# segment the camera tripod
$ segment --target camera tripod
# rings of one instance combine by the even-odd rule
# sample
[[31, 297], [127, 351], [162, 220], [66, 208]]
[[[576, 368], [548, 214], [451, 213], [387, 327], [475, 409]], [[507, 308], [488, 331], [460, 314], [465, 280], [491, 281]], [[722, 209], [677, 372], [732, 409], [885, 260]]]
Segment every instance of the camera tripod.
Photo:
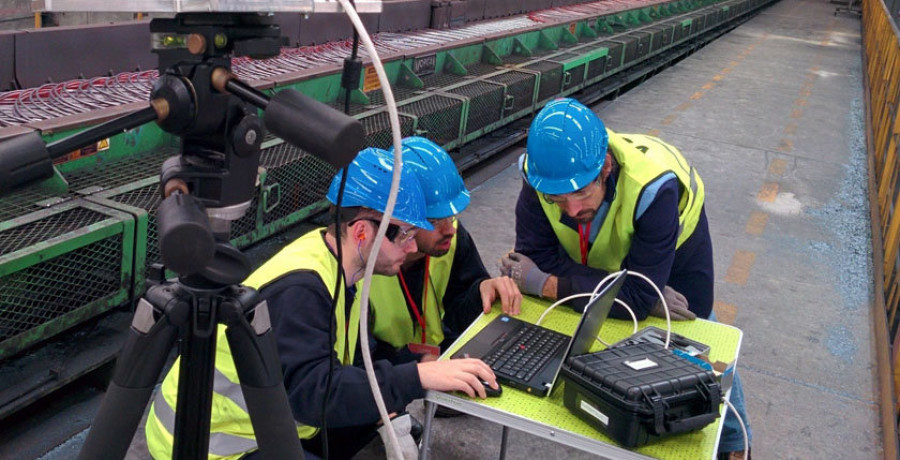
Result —
[[106, 137], [154, 120], [164, 130], [180, 137], [180, 155], [164, 161], [159, 189], [163, 199], [157, 211], [160, 254], [165, 267], [178, 274], [178, 280], [152, 285], [138, 302], [129, 334], [109, 386], [79, 458], [124, 458], [174, 342], [179, 339], [180, 366], [174, 428], [173, 458], [206, 458], [208, 449], [217, 331], [223, 323], [261, 455], [276, 458], [303, 456], [282, 380], [281, 367], [266, 305], [252, 288], [237, 285], [252, 272], [248, 258], [228, 243], [231, 222], [243, 216], [253, 197], [264, 128], [303, 150], [321, 157], [339, 168], [350, 163], [364, 143], [364, 130], [357, 120], [297, 92], [285, 89], [271, 97], [238, 80], [231, 72], [231, 56], [269, 57], [277, 55], [285, 43], [271, 17], [247, 13], [178, 13], [174, 19], [153, 19], [150, 26], [155, 51], [159, 57], [160, 77], [152, 89], [148, 107], [45, 146], [38, 132], [0, 143], [0, 192], [53, 174], [52, 159]]

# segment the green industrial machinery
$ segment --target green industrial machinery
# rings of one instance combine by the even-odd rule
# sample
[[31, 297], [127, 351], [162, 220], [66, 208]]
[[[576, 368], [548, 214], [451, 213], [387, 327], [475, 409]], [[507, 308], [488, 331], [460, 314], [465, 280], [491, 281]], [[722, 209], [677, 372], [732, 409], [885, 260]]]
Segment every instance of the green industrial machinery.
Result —
[[[611, 95], [659, 70], [730, 29], [773, 0], [680, 0], [563, 23], [553, 22], [438, 47], [384, 58], [398, 106], [402, 135], [425, 135], [452, 151], [528, 118], [553, 97], [574, 95], [588, 102]], [[37, 343], [121, 305], [128, 305], [143, 294], [149, 266], [159, 261], [155, 215], [160, 200], [158, 178], [163, 159], [177, 154], [178, 139], [151, 124], [112, 137], [87, 151], [75, 152], [70, 160], [58, 165], [60, 176], [0, 199], [0, 360], [6, 360]], [[263, 142], [256, 192], [245, 216], [231, 225], [232, 242], [239, 248], [247, 247], [307, 218], [325, 208], [324, 194], [335, 171], [330, 165], [278, 139], [270, 137]], [[369, 81], [364, 68], [363, 87], [350, 94], [350, 113], [364, 125], [368, 145], [389, 149], [392, 141], [383, 92]], [[269, 94], [289, 87], [324, 102], [343, 109], [339, 68], [249, 82]], [[54, 123], [34, 124], [48, 142], [83, 129], [84, 120], [77, 124]]]

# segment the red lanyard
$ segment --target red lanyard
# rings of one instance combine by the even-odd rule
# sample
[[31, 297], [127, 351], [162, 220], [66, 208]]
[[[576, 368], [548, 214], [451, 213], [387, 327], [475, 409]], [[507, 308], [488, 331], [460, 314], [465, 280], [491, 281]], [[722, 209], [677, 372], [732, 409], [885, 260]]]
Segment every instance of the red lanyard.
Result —
[[429, 277], [429, 265], [430, 257], [426, 255], [425, 260], [424, 278], [423, 287], [422, 310], [421, 314], [417, 305], [411, 295], [403, 275], [402, 270], [398, 274], [407, 300], [412, 308], [414, 314], [422, 330], [421, 339], [421, 343], [426, 343], [426, 334], [425, 307], [427, 304], [427, 297]]
[[585, 225], [578, 223], [579, 240], [580, 244], [581, 258], [583, 265], [587, 265], [587, 260], [589, 245], [589, 241], [591, 224], [590, 222]]

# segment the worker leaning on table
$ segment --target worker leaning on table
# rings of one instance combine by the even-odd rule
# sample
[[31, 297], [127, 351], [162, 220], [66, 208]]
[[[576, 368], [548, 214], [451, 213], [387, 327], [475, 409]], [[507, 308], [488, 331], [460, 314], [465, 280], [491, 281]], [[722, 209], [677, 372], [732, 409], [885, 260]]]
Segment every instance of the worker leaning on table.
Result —
[[371, 295], [373, 334], [380, 342], [382, 354], [396, 362], [434, 358], [457, 338], [482, 312], [489, 313], [494, 302], [498, 300], [504, 313], [519, 314], [521, 294], [513, 279], [505, 276], [491, 278], [484, 266], [473, 239], [457, 217], [470, 203], [469, 193], [451, 157], [437, 144], [423, 137], [403, 138], [403, 167], [415, 173], [423, 187], [428, 221], [434, 226], [433, 230], [420, 229], [416, 234], [417, 251], [408, 254], [399, 272], [394, 276], [373, 276]]
[[[555, 299], [592, 291], [609, 272], [626, 269], [644, 274], [661, 288], [673, 320], [691, 320], [697, 317], [715, 319], [712, 309], [714, 281], [712, 246], [704, 204], [704, 186], [698, 174], [676, 148], [653, 136], [634, 134], [619, 134], [609, 130], [591, 110], [574, 99], [565, 98], [551, 101], [536, 115], [531, 125], [525, 153], [519, 160], [523, 183], [516, 207], [516, 250], [500, 258], [501, 272], [515, 279], [524, 293]], [[665, 315], [655, 290], [638, 277], [628, 277], [618, 297], [629, 305], [639, 319]], [[744, 438], [738, 422], [729, 411], [718, 448], [723, 457], [744, 452]], [[736, 373], [730, 399], [749, 428], [740, 381]], [[616, 306], [610, 316], [628, 318], [623, 308]], [[571, 302], [576, 309], [584, 309], [586, 298]]]

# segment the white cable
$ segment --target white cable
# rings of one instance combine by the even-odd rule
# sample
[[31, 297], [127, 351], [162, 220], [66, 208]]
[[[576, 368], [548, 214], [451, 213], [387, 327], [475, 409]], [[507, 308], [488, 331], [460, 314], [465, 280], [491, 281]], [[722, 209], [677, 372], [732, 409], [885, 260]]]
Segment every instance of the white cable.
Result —
[[585, 297], [593, 297], [595, 294], [587, 293], [582, 293], [578, 294], [574, 294], [564, 298], [558, 300], [549, 306], [542, 314], [538, 319], [535, 324], [540, 325], [543, 320], [548, 313], [557, 306], [568, 301], [576, 298]]
[[[639, 277], [648, 283], [656, 292], [663, 306], [666, 316], [666, 336], [664, 346], [664, 348], [669, 348], [671, 335], [671, 321], [669, 309], [666, 301], [662, 293], [653, 281], [646, 276], [638, 272], [630, 270], [626, 273]], [[596, 292], [604, 281], [601, 281], [598, 285], [594, 292]]]
[[631, 317], [633, 321], [633, 330], [632, 334], [637, 333], [638, 329], [638, 320], [634, 312], [627, 303], [617, 298], [616, 297], [615, 302], [622, 306], [628, 312]]
[[[608, 280], [613, 278], [618, 275], [621, 271], [609, 275], [598, 283], [597, 288], [591, 293], [574, 294], [559, 300], [550, 305], [541, 315], [538, 319], [535, 324], [540, 325], [549, 312], [557, 306], [570, 300], [582, 297], [591, 297], [588, 303], [592, 302], [597, 296], [597, 290]], [[632, 309], [624, 302], [616, 298], [614, 301], [624, 307], [631, 317], [633, 321], [633, 333], [637, 333], [638, 321]], [[610, 346], [598, 336], [595, 339], [608, 348]]]
[[728, 408], [730, 409], [737, 419], [740, 425], [742, 431], [744, 442], [744, 454], [743, 458], [748, 460], [749, 456], [749, 439], [746, 427], [744, 422], [737, 410], [727, 399], [723, 399]]
[[403, 459], [398, 438], [391, 424], [389, 416], [377, 382], [368, 345], [369, 341], [367, 328], [368, 318], [369, 291], [375, 263], [380, 250], [382, 240], [387, 230], [396, 201], [402, 167], [402, 155], [401, 134], [397, 107], [388, 77], [372, 40], [359, 17], [350, 0], [338, 0], [357, 32], [371, 59], [381, 87], [388, 110], [394, 148], [394, 161], [392, 182], [383, 218], [378, 228], [366, 267], [361, 295], [359, 330], [359, 341], [365, 368], [373, 396], [384, 426], [388, 428], [389, 440], [386, 450], [389, 459]]

